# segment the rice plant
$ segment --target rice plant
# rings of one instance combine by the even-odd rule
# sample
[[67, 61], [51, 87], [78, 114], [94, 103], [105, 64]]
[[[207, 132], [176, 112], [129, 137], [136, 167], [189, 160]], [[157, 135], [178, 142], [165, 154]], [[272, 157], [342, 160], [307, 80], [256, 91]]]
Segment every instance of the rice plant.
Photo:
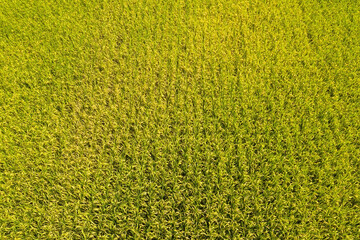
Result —
[[180, 0], [176, 1], [154, 0], [53, 0], [41, 1], [1, 0], [0, 5], [0, 239], [360, 239], [360, 2], [355, 0], [300, 0], [296, 1], [284, 0]]

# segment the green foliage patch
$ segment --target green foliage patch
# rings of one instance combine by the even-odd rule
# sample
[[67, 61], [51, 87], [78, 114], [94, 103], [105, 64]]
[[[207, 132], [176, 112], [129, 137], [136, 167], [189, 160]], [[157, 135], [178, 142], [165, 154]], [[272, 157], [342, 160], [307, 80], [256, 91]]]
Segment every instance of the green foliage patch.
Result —
[[350, 0], [338, 1], [190, 0], [169, 1], [161, 0], [122, 1], [108, 0], [57, 0], [39, 1], [1, 0], [0, 5], [0, 239], [360, 239], [360, 2]]

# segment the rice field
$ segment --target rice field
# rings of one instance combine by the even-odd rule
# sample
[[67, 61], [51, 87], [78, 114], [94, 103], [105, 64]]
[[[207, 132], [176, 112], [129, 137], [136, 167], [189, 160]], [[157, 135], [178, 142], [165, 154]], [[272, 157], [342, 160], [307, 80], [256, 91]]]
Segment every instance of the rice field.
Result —
[[360, 239], [360, 2], [356, 0], [178, 0], [72, 0], [0, 0], [0, 239]]

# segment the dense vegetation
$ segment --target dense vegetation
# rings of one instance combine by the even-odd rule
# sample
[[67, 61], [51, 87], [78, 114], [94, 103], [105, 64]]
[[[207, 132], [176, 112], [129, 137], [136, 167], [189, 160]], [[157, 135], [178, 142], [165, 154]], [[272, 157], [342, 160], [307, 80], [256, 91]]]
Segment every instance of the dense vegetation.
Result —
[[300, 0], [265, 1], [211, 0], [131, 0], [51, 0], [43, 1], [1, 0], [0, 5], [0, 239], [7, 239], [321, 239], [360, 239], [360, 2], [355, 0], [332, 1]]

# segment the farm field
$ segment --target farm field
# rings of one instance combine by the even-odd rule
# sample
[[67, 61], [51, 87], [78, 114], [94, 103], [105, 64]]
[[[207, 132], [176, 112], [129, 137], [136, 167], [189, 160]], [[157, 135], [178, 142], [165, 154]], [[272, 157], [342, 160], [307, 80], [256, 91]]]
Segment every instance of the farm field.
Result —
[[127, 0], [45, 0], [0, 0], [0, 239], [360, 239], [360, 2], [356, 0], [253, 0]]

